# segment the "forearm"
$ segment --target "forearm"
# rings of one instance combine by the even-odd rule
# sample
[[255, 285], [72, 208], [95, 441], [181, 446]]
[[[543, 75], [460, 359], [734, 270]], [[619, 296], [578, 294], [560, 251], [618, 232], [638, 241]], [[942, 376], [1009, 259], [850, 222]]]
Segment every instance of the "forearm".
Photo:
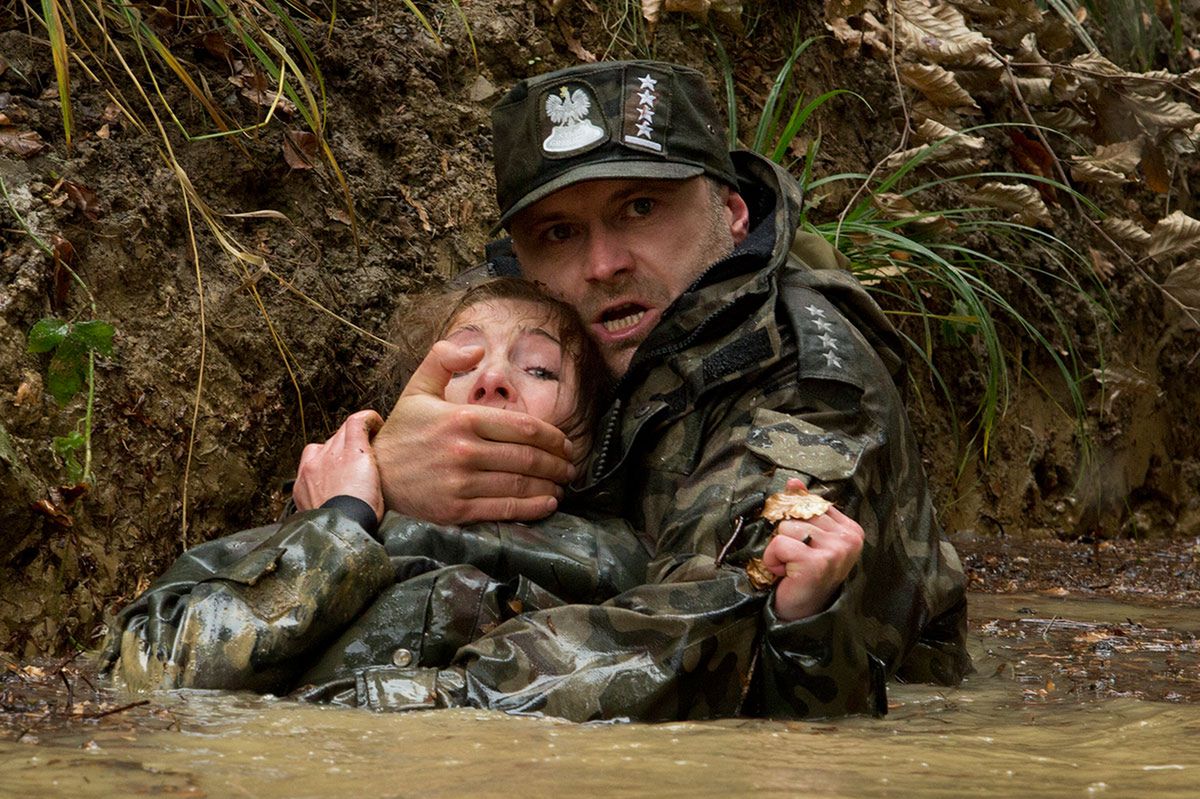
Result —
[[536, 712], [578, 721], [623, 717], [656, 720], [726, 716], [738, 713], [749, 685], [752, 662], [745, 655], [754, 649], [764, 597], [750, 589], [743, 575], [727, 570], [705, 581], [641, 586], [600, 605], [566, 605], [522, 612], [461, 648], [449, 664], [436, 664], [427, 649], [412, 654], [422, 667], [388, 665], [378, 654], [374, 664], [329, 673], [336, 678], [305, 691], [301, 696], [390, 710], [467, 706], [526, 713]]
[[233, 689], [283, 690], [304, 664], [303, 658], [351, 620], [393, 577], [392, 565], [382, 547], [356, 523], [329, 509], [298, 513], [246, 551], [245, 546], [218, 541], [202, 559], [187, 555], [120, 617], [108, 649], [109, 664], [132, 684]]
[[444, 526], [396, 515], [387, 516], [380, 530], [380, 537], [391, 556], [423, 556], [444, 565], [471, 565], [500, 581], [526, 578], [568, 602], [594, 603], [603, 601], [645, 582], [648, 553], [629, 524], [619, 519], [594, 521], [560, 513], [528, 525], [512, 522], [481, 523], [462, 527]]

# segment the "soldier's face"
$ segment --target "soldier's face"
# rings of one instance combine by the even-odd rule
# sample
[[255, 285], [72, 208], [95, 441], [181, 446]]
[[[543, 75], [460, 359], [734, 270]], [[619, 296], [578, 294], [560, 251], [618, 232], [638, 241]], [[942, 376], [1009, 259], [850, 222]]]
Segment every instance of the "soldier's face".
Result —
[[483, 357], [473, 368], [453, 375], [445, 389], [444, 399], [459, 404], [478, 404], [526, 413], [561, 428], [573, 413], [578, 397], [578, 377], [575, 362], [563, 352], [560, 329], [548, 319], [544, 308], [528, 301], [491, 299], [468, 306], [455, 317], [443, 338], [462, 346], [478, 346], [484, 350]]
[[748, 234], [748, 210], [740, 195], [722, 188], [718, 192], [705, 177], [682, 180], [599, 180], [580, 182], [552, 194], [518, 213], [509, 227], [524, 276], [539, 282], [577, 309], [616, 375], [625, 373], [637, 347], [657, 324], [663, 311], [698, 278], [707, 267], [727, 254]]

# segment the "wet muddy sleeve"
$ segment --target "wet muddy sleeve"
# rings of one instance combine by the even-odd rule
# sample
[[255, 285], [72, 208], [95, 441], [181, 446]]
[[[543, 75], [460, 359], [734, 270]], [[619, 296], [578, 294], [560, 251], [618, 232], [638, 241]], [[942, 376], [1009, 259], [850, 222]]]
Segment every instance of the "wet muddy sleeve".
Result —
[[557, 513], [533, 524], [489, 523], [461, 527], [443, 526], [391, 514], [385, 519], [379, 534], [389, 554], [395, 557], [425, 557], [444, 565], [468, 565], [476, 567], [496, 580], [528, 579], [568, 602], [598, 603], [645, 582], [648, 552], [626, 522], [619, 519], [591, 521], [563, 513]]
[[387, 710], [403, 710], [465, 706], [495, 709], [515, 713], [538, 713], [579, 721], [620, 718], [667, 720], [736, 714], [747, 688], [750, 663], [739, 661], [753, 651], [764, 597], [750, 588], [744, 576], [731, 571], [717, 575], [709, 569], [704, 580], [672, 584], [643, 585], [599, 605], [562, 605], [519, 614], [459, 649], [449, 667], [416, 668], [383, 664], [355, 670], [339, 683], [325, 683], [312, 698]]
[[121, 616], [118, 640], [108, 648], [116, 657], [114, 671], [135, 687], [191, 687], [283, 691], [333, 636], [353, 619], [393, 578], [393, 568], [384, 548], [357, 524], [333, 509], [301, 512], [275, 527], [213, 543], [188, 553]]

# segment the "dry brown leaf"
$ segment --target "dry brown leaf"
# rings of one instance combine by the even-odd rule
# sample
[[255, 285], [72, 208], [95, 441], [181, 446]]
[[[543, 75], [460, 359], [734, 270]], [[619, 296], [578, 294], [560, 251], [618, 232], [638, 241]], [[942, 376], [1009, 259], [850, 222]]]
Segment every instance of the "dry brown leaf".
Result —
[[1082, 130], [1090, 127], [1091, 123], [1073, 109], [1066, 106], [1062, 106], [1053, 110], [1039, 109], [1033, 111], [1035, 121], [1040, 125], [1062, 132], [1070, 132]]
[[[914, 204], [909, 197], [895, 193], [883, 192], [872, 195], [872, 202], [886, 218], [897, 220], [927, 232], [943, 231], [950, 226], [946, 219], [940, 215], [922, 215], [923, 211]], [[887, 276], [886, 272], [878, 271], [873, 273], [877, 278]], [[895, 273], [899, 273], [898, 268]]]
[[916, 138], [922, 142], [929, 143], [945, 139], [941, 146], [953, 148], [954, 152], [961, 155], [986, 150], [986, 142], [983, 138], [963, 133], [934, 119], [927, 118], [920, 121], [914, 131]]
[[1189, 253], [1200, 248], [1200, 221], [1192, 218], [1181, 211], [1177, 211], [1158, 221], [1150, 237], [1148, 255], [1156, 260]]
[[1107, 77], [1114, 78], [1124, 76], [1129, 74], [1119, 66], [1095, 52], [1089, 52], [1073, 59], [1070, 65], [1077, 73], [1083, 73], [1093, 77]]
[[745, 569], [750, 582], [753, 588], [757, 590], [763, 590], [769, 588], [779, 581], [780, 577], [769, 570], [765, 565], [762, 559], [758, 558], [751, 558], [747, 563]]
[[1193, 318], [1185, 318], [1184, 326], [1189, 329], [1197, 329], [1195, 315], [1200, 313], [1200, 260], [1192, 260], [1174, 269], [1162, 284], [1162, 288], [1181, 304], [1193, 310]]
[[1042, 107], [1055, 105], [1058, 101], [1052, 88], [1052, 77], [1026, 77], [1005, 75], [1002, 79], [1003, 83], [1017, 93], [1022, 100], [1029, 105]]
[[838, 17], [826, 19], [825, 27], [834, 34], [835, 39], [844, 46], [847, 55], [856, 55], [861, 47], [870, 48], [876, 56], [885, 57], [890, 55], [890, 39], [887, 29], [869, 12], [865, 12], [859, 20], [862, 29], [852, 27], [848, 19]]
[[414, 198], [409, 188], [401, 185], [400, 190], [405, 200], [417, 213], [425, 232], [432, 232], [433, 228], [427, 211], [423, 204], [422, 204]]
[[310, 131], [294, 129], [284, 131], [282, 148], [285, 161], [292, 170], [312, 170], [317, 162], [318, 137]]
[[0, 149], [6, 150], [22, 158], [29, 158], [41, 152], [47, 145], [37, 132], [32, 130], [21, 130], [14, 127], [2, 127], [0, 131]]
[[266, 107], [274, 106], [281, 114], [292, 115], [297, 111], [295, 104], [281, 94], [277, 93], [277, 87], [269, 81], [264, 73], [254, 68], [250, 68], [234, 76], [228, 78], [229, 83], [241, 88], [240, 94], [258, 105]]
[[978, 107], [974, 100], [958, 83], [954, 75], [940, 66], [928, 64], [905, 64], [900, 66], [900, 76], [903, 83], [918, 91], [934, 105], [953, 108], [969, 107], [974, 108]]
[[1188, 129], [1200, 122], [1200, 113], [1184, 103], [1171, 100], [1165, 93], [1150, 95], [1130, 94], [1126, 96], [1130, 109], [1149, 133], [1157, 137], [1158, 131]]
[[598, 60], [595, 54], [584, 47], [579, 37], [572, 31], [563, 17], [558, 17], [557, 20], [559, 30], [563, 37], [569, 51], [578, 58], [581, 63], [594, 63]]
[[982, 185], [967, 198], [973, 203], [995, 208], [1010, 213], [1013, 220], [1028, 225], [1051, 227], [1053, 223], [1048, 210], [1037, 190], [1031, 186], [1024, 184], [1004, 184], [996, 182], [991, 182]]
[[1164, 143], [1165, 148], [1179, 156], [1195, 154], [1200, 147], [1200, 122], [1190, 130], [1182, 131], [1171, 131]]
[[1092, 156], [1072, 156], [1071, 173], [1074, 180], [1081, 182], [1114, 185], [1119, 185], [1135, 179], [1138, 166], [1142, 158], [1143, 144], [1141, 139], [1100, 146]]
[[1107, 283], [1115, 273], [1116, 269], [1115, 265], [1100, 251], [1093, 247], [1089, 247], [1089, 254], [1092, 267], [1095, 274], [1101, 279]]
[[1134, 221], [1113, 217], [1108, 217], [1101, 222], [1101, 226], [1109, 236], [1119, 243], [1127, 246], [1131, 245], [1142, 247], [1149, 243], [1151, 234]]
[[920, 99], [913, 103], [910, 110], [913, 118], [917, 120], [931, 119], [956, 130], [961, 130], [965, 123], [962, 115], [951, 109], [937, 106], [924, 99]]
[[932, 7], [919, 0], [895, 0], [895, 15], [897, 44], [906, 52], [931, 61], [946, 63], [962, 63], [979, 54], [987, 53], [992, 43], [981, 34], [968, 28], [961, 13], [950, 4], [940, 4]]
[[642, 11], [643, 17], [652, 29], [657, 24], [663, 12], [678, 12], [687, 13], [705, 20], [710, 12], [735, 20], [739, 18], [742, 10], [741, 0], [642, 0]]
[[820, 496], [809, 492], [803, 482], [797, 479], [788, 480], [787, 487], [783, 490], [770, 495], [766, 498], [760, 516], [765, 519], [777, 523], [786, 519], [807, 520], [823, 514], [832, 507], [832, 503]]
[[[1016, 61], [1022, 62], [1022, 71], [1037, 77], [1052, 77], [1054, 73], [1052, 65], [1043, 56], [1038, 47], [1036, 34], [1030, 33], [1021, 39], [1015, 57]], [[1030, 64], [1039, 64], [1043, 66], [1027, 66]]]

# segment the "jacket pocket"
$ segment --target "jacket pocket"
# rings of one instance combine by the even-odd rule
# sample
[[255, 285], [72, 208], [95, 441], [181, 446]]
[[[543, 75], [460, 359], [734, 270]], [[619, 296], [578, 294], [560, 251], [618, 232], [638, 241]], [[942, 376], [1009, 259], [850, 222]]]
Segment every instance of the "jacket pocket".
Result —
[[760, 458], [780, 468], [800, 473], [821, 482], [830, 482], [848, 479], [855, 473], [864, 449], [863, 442], [848, 434], [828, 431], [795, 416], [764, 408], [755, 411], [747, 442], [747, 448]]

